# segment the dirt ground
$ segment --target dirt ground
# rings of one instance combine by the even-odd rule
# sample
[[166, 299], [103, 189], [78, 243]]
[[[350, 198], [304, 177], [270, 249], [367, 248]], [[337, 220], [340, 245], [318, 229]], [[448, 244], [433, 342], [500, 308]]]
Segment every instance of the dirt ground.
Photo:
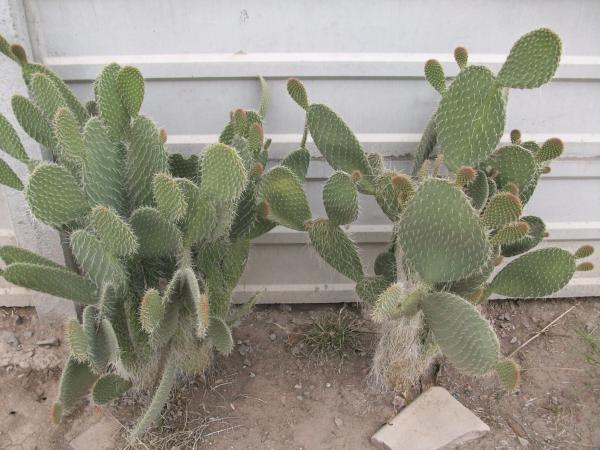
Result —
[[[234, 332], [236, 347], [231, 358], [217, 358], [213, 371], [205, 377], [184, 382], [171, 398], [162, 423], [130, 448], [182, 450], [190, 448], [237, 449], [369, 449], [371, 435], [405, 405], [401, 395], [371, 392], [365, 381], [377, 336], [371, 323], [362, 318], [359, 310], [350, 305], [345, 307], [352, 320], [354, 342], [346, 348], [343, 356], [317, 354], [307, 345], [305, 337], [314, 320], [337, 316], [341, 306], [284, 306], [259, 306]], [[600, 299], [512, 301], [493, 302], [486, 310], [499, 334], [505, 355], [512, 352], [567, 310], [572, 309], [553, 326], [514, 355], [523, 369], [521, 388], [509, 395], [501, 390], [493, 377], [476, 379], [459, 375], [443, 361], [436, 381], [490, 426], [491, 432], [461, 449], [577, 449], [600, 448]], [[103, 411], [84, 405], [58, 428], [49, 422], [49, 409], [56, 392], [65, 346], [52, 340], [63, 338], [60, 327], [40, 326], [32, 309], [0, 309], [0, 449], [71, 449], [69, 443], [105, 415], [116, 418], [125, 427], [130, 427], [144, 405], [145, 398], [125, 397]], [[115, 448], [128, 447], [123, 432], [114, 444]]]

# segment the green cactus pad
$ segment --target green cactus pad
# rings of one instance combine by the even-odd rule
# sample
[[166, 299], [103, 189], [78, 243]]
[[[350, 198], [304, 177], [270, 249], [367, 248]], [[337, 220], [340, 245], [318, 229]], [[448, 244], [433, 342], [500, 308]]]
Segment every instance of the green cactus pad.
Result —
[[53, 261], [36, 254], [25, 249], [8, 245], [0, 247], [0, 258], [7, 266], [14, 263], [29, 263], [51, 267], [64, 268]]
[[291, 98], [302, 108], [308, 111], [309, 107], [308, 95], [304, 86], [302, 82], [295, 78], [290, 78], [287, 82], [287, 90]]
[[509, 223], [495, 233], [490, 237], [490, 243], [493, 245], [507, 245], [516, 243], [520, 241], [527, 236], [527, 234], [529, 231], [529, 223], [522, 221], [517, 222]]
[[257, 203], [267, 202], [268, 206], [266, 218], [296, 230], [303, 231], [305, 222], [311, 218], [311, 213], [306, 195], [298, 179], [291, 170], [283, 166], [277, 166], [265, 174], [262, 178], [258, 188]]
[[35, 217], [46, 224], [56, 227], [60, 227], [83, 217], [89, 209], [85, 196], [72, 175], [64, 168], [55, 164], [44, 164], [37, 165], [30, 177], [25, 192], [26, 199]]
[[168, 163], [170, 170], [169, 172], [175, 177], [180, 178], [185, 178], [196, 183], [199, 179], [198, 177], [199, 173], [199, 159], [197, 155], [192, 155], [187, 158], [180, 154], [175, 153], [168, 156]]
[[556, 138], [551, 138], [544, 142], [539, 151], [535, 153], [534, 157], [537, 163], [539, 164], [550, 161], [559, 157], [563, 153], [564, 149], [564, 144], [560, 139]]
[[402, 315], [411, 316], [415, 314], [418, 310], [423, 294], [422, 290], [417, 289], [409, 293], [406, 292], [406, 288], [400, 284], [393, 284], [386, 289], [378, 298], [373, 308], [372, 317], [375, 322], [382, 322], [397, 319]]
[[426, 62], [424, 70], [425, 77], [432, 87], [442, 95], [446, 90], [445, 74], [442, 65], [436, 59], [431, 59]]
[[[591, 256], [594, 252], [594, 247], [590, 245], [584, 245], [580, 247], [579, 247], [574, 254], [575, 259], [580, 259], [585, 258]], [[0, 258], [3, 258], [2, 253], [3, 248], [0, 248]], [[8, 261], [7, 264], [9, 264]]]
[[402, 201], [401, 192], [398, 185], [393, 184], [393, 178], [399, 174], [391, 171], [386, 171], [375, 179], [375, 198], [378, 204], [389, 219], [394, 222], [398, 220], [404, 205]]
[[196, 189], [191, 192], [188, 199], [189, 207], [187, 216], [183, 227], [184, 231], [184, 239], [183, 243], [185, 247], [189, 247], [195, 242], [205, 239], [211, 236], [217, 225], [218, 216], [215, 204], [209, 200], [207, 196], [202, 194]]
[[503, 256], [510, 257], [524, 253], [536, 247], [544, 238], [546, 231], [545, 223], [538, 217], [534, 216], [525, 216], [519, 219], [525, 222], [529, 225], [529, 230], [526, 236], [520, 240], [512, 244], [502, 245], [501, 249], [501, 253]]
[[503, 86], [513, 88], [533, 88], [541, 86], [550, 80], [556, 71], [561, 57], [562, 47], [560, 38], [552, 31], [546, 28], [540, 28], [524, 35], [514, 44], [506, 61], [498, 74], [498, 82]]
[[165, 306], [159, 292], [155, 289], [150, 289], [145, 292], [140, 305], [140, 322], [143, 330], [150, 334], [152, 334], [159, 326], [165, 316]]
[[86, 158], [86, 151], [84, 142], [79, 123], [76, 117], [70, 109], [66, 108], [59, 108], [54, 118], [55, 130], [55, 136], [61, 156], [70, 159], [82, 161]]
[[419, 273], [425, 281], [434, 283], [458, 280], [467, 277], [480, 269], [488, 259], [490, 249], [485, 234], [475, 210], [471, 206], [469, 200], [460, 189], [441, 179], [430, 179], [423, 183], [405, 209], [397, 226], [397, 242], [403, 250], [409, 266]]
[[21, 64], [19, 60], [12, 51], [11, 49], [11, 45], [4, 37], [0, 35], [0, 52], [4, 54], [6, 56], [19, 64]]
[[137, 251], [138, 245], [137, 240], [130, 225], [120, 217], [111, 209], [102, 205], [99, 205], [92, 209], [90, 216], [90, 221], [99, 237], [102, 242], [103, 247], [114, 256], [121, 257], [129, 256]]
[[531, 153], [523, 147], [515, 145], [509, 145], [499, 149], [484, 163], [487, 167], [498, 172], [495, 178], [495, 181], [499, 189], [505, 189], [508, 183], [514, 183], [521, 192], [525, 190], [529, 184], [535, 181], [536, 176], [538, 172], [538, 167]]
[[281, 165], [286, 167], [290, 169], [297, 177], [301, 182], [304, 182], [306, 177], [310, 161], [310, 155], [309, 151], [305, 148], [301, 148], [294, 151], [289, 154], [282, 160]]
[[480, 314], [475, 307], [466, 300], [453, 294], [438, 292], [425, 295], [421, 301], [421, 305], [426, 323], [431, 329], [442, 352], [455, 367], [462, 372], [473, 375], [482, 375], [494, 369], [498, 361], [499, 349], [498, 339], [490, 325]]
[[454, 57], [455, 61], [461, 70], [465, 69], [468, 63], [468, 52], [466, 48], [462, 47], [457, 47], [454, 51]]
[[154, 257], [167, 256], [177, 254], [181, 247], [182, 238], [181, 233], [177, 227], [172, 223], [164, 219], [156, 208], [143, 207], [134, 211], [130, 218], [130, 222], [139, 243], [138, 252], [142, 257]]
[[511, 391], [515, 390], [518, 386], [520, 382], [520, 369], [516, 362], [511, 359], [506, 358], [499, 361], [496, 366], [495, 369], [501, 384], [506, 390]]
[[339, 272], [349, 278], [357, 282], [364, 277], [362, 265], [356, 244], [344, 233], [341, 228], [324, 219], [317, 219], [308, 224], [308, 233], [312, 244], [320, 256], [330, 265]]
[[94, 91], [96, 94], [96, 100], [101, 117], [106, 124], [111, 138], [115, 142], [121, 141], [129, 124], [129, 116], [121, 100], [119, 86], [119, 75], [121, 68], [118, 64], [113, 63], [104, 67], [102, 71], [95, 81], [94, 86]]
[[481, 210], [486, 203], [488, 199], [489, 191], [489, 187], [488, 180], [487, 176], [483, 170], [478, 170], [477, 175], [474, 181], [465, 188], [466, 194], [470, 197], [472, 206], [477, 210]]
[[128, 187], [132, 205], [135, 207], [144, 206], [149, 206], [153, 204], [152, 182], [154, 174], [168, 171], [168, 158], [160, 136], [160, 132], [156, 126], [151, 120], [144, 116], [137, 116], [133, 122], [131, 130], [131, 140], [127, 154], [127, 169]]
[[432, 154], [437, 143], [436, 120], [434, 114], [429, 120], [423, 133], [414, 156], [414, 162], [411, 174], [413, 177], [417, 177], [425, 161], [429, 159]]
[[106, 246], [92, 234], [85, 230], [77, 230], [70, 234], [70, 246], [77, 261], [83, 272], [89, 276], [99, 288], [106, 283], [117, 285], [121, 285], [126, 279], [126, 275], [120, 261], [114, 256], [108, 252]]
[[44, 147], [48, 149], [53, 150], [57, 148], [57, 144], [55, 139], [50, 121], [37, 106], [25, 97], [18, 95], [14, 95], [11, 102], [13, 111], [16, 118], [20, 125], [27, 134]]
[[101, 204], [112, 208], [120, 214], [125, 213], [126, 202], [124, 180], [124, 161], [121, 148], [110, 140], [109, 130], [104, 125], [102, 120], [98, 118], [92, 118], [86, 124], [84, 130], [84, 139], [86, 150], [86, 157], [83, 170], [84, 174], [84, 190], [93, 204]]
[[164, 218], [170, 221], [175, 222], [179, 221], [185, 214], [188, 206], [183, 192], [179, 186], [176, 180], [166, 173], [159, 173], [154, 176], [152, 185], [154, 197], [156, 202], [157, 208]]
[[360, 144], [354, 134], [342, 119], [328, 107], [322, 104], [311, 104], [308, 110], [307, 122], [311, 135], [318, 149], [332, 167], [337, 170], [341, 170], [351, 174], [357, 170], [362, 176], [360, 183], [365, 190], [371, 192], [373, 188], [371, 177], [372, 173], [370, 166]]
[[255, 123], [249, 127], [248, 133], [247, 144], [247, 148], [249, 152], [252, 156], [258, 155], [262, 149], [264, 140], [264, 132], [262, 127], [260, 123]]
[[114, 360], [117, 355], [118, 348], [116, 336], [108, 320], [103, 318], [98, 308], [90, 305], [85, 308], [83, 312], [83, 328], [86, 334], [88, 343], [88, 359], [93, 369], [97, 373], [101, 373], [106, 369], [108, 364]]
[[201, 188], [203, 193], [212, 201], [225, 201], [238, 199], [242, 192], [246, 184], [247, 178], [247, 174], [241, 159], [234, 149], [224, 144], [214, 144], [205, 148], [201, 159], [201, 165], [202, 181]]
[[28, 163], [29, 158], [15, 130], [8, 120], [0, 113], [0, 149], [16, 159], [24, 163]]
[[4, 160], [0, 159], [0, 185], [3, 185], [19, 191], [23, 190], [23, 185], [21, 181], [14, 171], [11, 168]]
[[337, 225], [344, 225], [355, 221], [358, 217], [359, 212], [358, 193], [355, 183], [350, 175], [341, 171], [337, 171], [326, 182], [323, 189], [323, 201], [327, 215], [331, 223]]
[[368, 305], [373, 305], [381, 294], [391, 284], [383, 275], [376, 275], [374, 276], [366, 276], [360, 279], [356, 284], [355, 290], [359, 298]]
[[546, 248], [532, 251], [512, 261], [497, 274], [490, 285], [491, 291], [509, 297], [519, 298], [538, 297], [549, 295], [562, 289], [571, 279], [576, 269], [575, 257], [567, 251], [559, 248]]
[[230, 329], [223, 319], [215, 316], [211, 316], [208, 331], [208, 335], [213, 343], [218, 352], [224, 355], [229, 355], [233, 349], [234, 344]]
[[58, 109], [66, 107], [66, 103], [62, 95], [58, 89], [46, 75], [40, 73], [36, 73], [31, 78], [29, 86], [36, 104], [45, 115], [48, 120], [52, 121], [54, 118]]
[[442, 98], [435, 117], [438, 142], [443, 150], [445, 163], [451, 171], [455, 171], [462, 166], [474, 166], [488, 157], [497, 145], [502, 135], [505, 124], [505, 106], [500, 90], [491, 72], [483, 66], [470, 66], [461, 71]]
[[73, 272], [61, 268], [29, 263], [15, 263], [8, 266], [4, 271], [2, 275], [6, 280], [16, 285], [37, 291], [46, 293], [78, 302], [84, 304], [94, 304], [98, 302], [98, 295], [95, 286], [85, 278]]
[[132, 384], [131, 382], [115, 374], [107, 374], [99, 378], [95, 384], [92, 391], [92, 400], [97, 405], [104, 405], [112, 400], [117, 398], [131, 388]]
[[388, 250], [381, 253], [376, 257], [374, 264], [374, 271], [376, 275], [380, 275], [382, 276], [391, 283], [395, 281], [397, 277], [397, 265], [395, 256], [393, 250]]
[[492, 197], [491, 197], [482, 214], [481, 219], [484, 225], [490, 228], [498, 228], [516, 220], [520, 217], [522, 210], [522, 205], [518, 197], [509, 192], [498, 192]]
[[80, 362], [71, 356], [66, 363], [62, 373], [59, 385], [59, 394], [57, 402], [61, 407], [60, 413], [55, 418], [58, 422], [62, 416], [68, 414], [73, 411], [79, 401], [88, 394], [98, 377], [91, 369], [87, 363]]
[[134, 117], [138, 115], [144, 96], [144, 79], [141, 73], [137, 68], [130, 66], [125, 66], [120, 71], [117, 78], [118, 90], [123, 106], [129, 115], [129, 116]]
[[74, 318], [70, 318], [67, 323], [65, 329], [65, 337], [70, 351], [70, 355], [78, 361], [83, 362], [87, 361], [88, 347], [88, 340], [84, 330], [80, 323]]
[[384, 160], [382, 155], [378, 153], [367, 153], [367, 159], [372, 171], [374, 176], [378, 176], [382, 174], [385, 169]]

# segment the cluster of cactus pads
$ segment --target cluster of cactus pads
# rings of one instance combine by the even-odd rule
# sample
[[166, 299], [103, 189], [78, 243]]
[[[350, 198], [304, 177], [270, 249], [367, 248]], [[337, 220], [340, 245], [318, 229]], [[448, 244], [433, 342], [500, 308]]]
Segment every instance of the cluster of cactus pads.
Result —
[[[68, 299], [82, 306], [81, 321], [71, 318], [65, 327], [70, 353], [61, 377], [58, 397], [51, 413], [55, 422], [74, 410], [79, 400], [91, 394], [94, 403], [101, 406], [131, 389], [157, 387], [150, 406], [131, 434], [138, 436], [158, 417], [178, 376], [200, 374], [208, 366], [213, 349], [227, 355], [233, 348], [231, 328], [252, 305], [252, 300], [240, 308], [229, 308], [232, 293], [246, 265], [250, 240], [267, 232], [278, 223], [299, 230], [307, 217], [289, 218], [288, 210], [310, 214], [301, 185], [308, 163], [307, 154], [293, 153], [288, 164], [265, 171], [270, 141], [264, 139], [262, 121], [268, 105], [268, 90], [263, 78], [260, 111], [235, 110], [218, 143], [204, 147], [201, 157], [170, 154], [165, 150], [166, 132], [139, 112], [144, 96], [144, 80], [138, 69], [111, 64], [104, 68], [94, 83], [94, 100], [82, 105], [67, 85], [46, 66], [29, 63], [22, 47], [0, 38], [0, 51], [20, 65], [31, 98], [15, 95], [12, 99], [12, 110], [23, 131], [51, 153], [52, 161], [30, 159], [12, 125], [0, 114], [0, 149], [15, 161], [26, 165], [30, 173], [25, 186], [5, 161], [0, 159], [0, 184], [22, 191], [34, 218], [60, 231], [77, 265], [70, 269], [19, 247], [1, 246], [0, 256], [5, 266], [0, 275], [13, 284]], [[271, 200], [269, 212], [263, 208], [267, 198]]]
[[[317, 148], [335, 171], [324, 185], [323, 198], [327, 218], [319, 218], [305, 223], [312, 244], [323, 259], [339, 272], [355, 282], [357, 295], [372, 308], [373, 320], [404, 326], [406, 318], [422, 315], [422, 351], [440, 350], [456, 368], [468, 374], [481, 375], [495, 370], [505, 388], [513, 389], [519, 381], [519, 368], [514, 361], [502, 357], [496, 335], [477, 307], [493, 293], [516, 298], [541, 297], [554, 293], [566, 285], [577, 270], [592, 270], [591, 262], [576, 262], [592, 254], [593, 248], [586, 245], [573, 254], [560, 248], [533, 249], [546, 237], [545, 224], [538, 216], [522, 216], [523, 208], [532, 195], [541, 174], [549, 172], [548, 164], [563, 152], [563, 143], [554, 137], [541, 144], [521, 140], [521, 133], [515, 129], [511, 134], [511, 143], [497, 148], [505, 127], [505, 112], [509, 88], [536, 88], [549, 81], [557, 69], [561, 54], [561, 41], [555, 33], [547, 29], [538, 29], [519, 38], [497, 76], [484, 66], [468, 65], [468, 51], [460, 46], [454, 53], [460, 72], [448, 87], [442, 65], [434, 59], [425, 64], [425, 77], [441, 96], [440, 104], [429, 121], [417, 150], [414, 167], [411, 176], [385, 169], [381, 155], [364, 152], [356, 137], [340, 117], [326, 105], [310, 103], [300, 80], [289, 79], [288, 91], [297, 104], [306, 110], [306, 126]], [[373, 196], [384, 213], [394, 223], [391, 245], [374, 260], [374, 275], [367, 275], [355, 244], [341, 227], [355, 221], [359, 213], [358, 193]], [[504, 257], [517, 257], [499, 270], [495, 270]]]

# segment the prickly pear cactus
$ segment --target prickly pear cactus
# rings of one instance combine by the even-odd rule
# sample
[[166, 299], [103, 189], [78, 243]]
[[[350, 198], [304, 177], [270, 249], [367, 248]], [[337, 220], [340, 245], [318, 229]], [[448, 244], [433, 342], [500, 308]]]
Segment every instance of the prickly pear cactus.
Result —
[[[378, 350], [388, 354], [375, 356], [375, 361], [399, 361], [392, 351], [406, 358], [400, 363], [406, 376], [407, 367], [425, 367], [420, 359], [432, 354], [430, 341], [461, 371], [475, 376], [496, 371], [503, 386], [513, 390], [519, 381], [519, 368], [513, 361], [502, 357], [495, 333], [477, 307], [493, 293], [513, 297], [541, 297], [556, 292], [565, 286], [577, 270], [592, 270], [591, 263], [575, 261], [589, 256], [594, 249], [586, 245], [573, 254], [558, 248], [533, 249], [544, 240], [545, 223], [536, 216], [522, 216], [523, 209], [537, 185], [540, 175], [549, 171], [548, 164], [563, 153], [563, 143], [555, 137], [540, 145], [533, 142], [521, 142], [521, 133], [515, 129], [511, 134], [511, 144], [497, 148], [505, 127], [505, 116], [508, 88], [535, 88], [549, 81], [557, 69], [561, 51], [561, 40], [549, 29], [538, 29], [527, 34], [517, 41], [498, 74], [485, 67], [468, 65], [468, 51], [462, 47], [456, 48], [455, 57], [460, 73], [448, 86], [441, 63], [430, 59], [425, 66], [425, 77], [442, 98], [426, 127], [415, 155], [415, 165], [410, 176], [384, 169], [380, 157], [366, 153], [344, 120], [324, 104], [311, 104], [301, 81], [291, 78], [287, 88], [294, 101], [307, 111], [307, 128], [317, 148], [335, 171], [324, 186], [323, 199], [327, 217], [307, 221], [308, 233], [315, 249], [328, 264], [356, 283], [356, 292], [364, 302], [371, 305], [375, 322], [383, 322], [388, 334], [383, 336]], [[355, 220], [358, 213], [357, 192], [373, 196], [385, 215], [393, 222], [392, 243], [374, 262], [374, 275], [369, 274], [351, 237], [340, 227]], [[492, 274], [503, 257], [516, 257], [496, 274]], [[412, 383], [423, 373], [415, 372], [400, 383]], [[440, 176], [442, 164], [446, 167], [448, 176]], [[401, 331], [397, 327], [416, 327], [422, 328]], [[382, 368], [373, 367], [379, 380]], [[420, 348], [414, 351], [403, 347], [414, 345]]]
[[0, 257], [6, 266], [0, 273], [7, 281], [24, 287], [68, 299], [85, 308], [80, 322], [72, 318], [65, 327], [70, 354], [64, 369], [52, 417], [57, 422], [72, 411], [83, 397], [89, 396], [94, 403], [102, 406], [131, 388], [156, 388], [154, 399], [132, 434], [139, 435], [158, 417], [179, 375], [204, 372], [214, 350], [227, 355], [233, 347], [231, 328], [241, 314], [230, 309], [231, 295], [246, 265], [250, 240], [280, 224], [300, 230], [311, 216], [302, 185], [309, 161], [306, 148], [291, 153], [284, 166], [265, 171], [268, 143], [264, 141], [262, 122], [268, 103], [267, 85], [261, 77], [262, 95], [259, 112], [235, 110], [219, 142], [205, 148], [199, 156], [168, 155], [166, 132], [140, 113], [144, 95], [144, 79], [138, 69], [111, 64], [102, 69], [94, 85], [95, 99], [84, 107], [61, 79], [46, 67], [28, 62], [21, 48], [16, 54], [7, 46], [1, 51], [20, 64], [32, 99], [14, 95], [12, 102], [14, 113], [23, 130], [52, 153], [52, 161], [35, 161], [28, 156], [13, 126], [0, 114], [0, 150], [30, 169], [28, 180], [22, 182], [4, 160], [0, 159], [0, 184], [22, 191], [34, 218], [62, 232], [78, 267], [66, 268], [26, 250], [8, 246], [0, 247]]

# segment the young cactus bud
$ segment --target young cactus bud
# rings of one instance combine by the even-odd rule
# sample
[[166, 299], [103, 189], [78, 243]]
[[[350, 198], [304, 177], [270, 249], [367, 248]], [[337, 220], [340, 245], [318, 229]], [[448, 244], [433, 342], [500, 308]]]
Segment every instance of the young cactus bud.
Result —
[[589, 262], [583, 262], [579, 264], [578, 264], [576, 268], [577, 271], [590, 271], [594, 269], [594, 267], [593, 263]]
[[468, 52], [466, 48], [462, 47], [457, 47], [454, 51], [454, 58], [457, 64], [462, 71], [467, 65], [468, 63]]
[[165, 144], [167, 141], [168, 137], [166, 129], [162, 128], [161, 128], [159, 132], [160, 135], [160, 139], [163, 144]]
[[551, 173], [551, 168], [550, 166], [546, 166], [542, 169], [541, 173], [546, 175], [550, 173]]
[[267, 140], [266, 138], [263, 148], [263, 150], [266, 151], [268, 150], [272, 142], [272, 140], [273, 139], [269, 138]]
[[143, 330], [149, 334], [153, 333], [159, 326], [165, 315], [165, 306], [159, 292], [155, 289], [149, 289], [144, 295], [140, 307], [140, 322]]
[[424, 70], [425, 77], [430, 84], [442, 95], [446, 90], [445, 76], [442, 65], [436, 59], [431, 59], [426, 62]]
[[256, 122], [251, 125], [248, 131], [248, 149], [253, 155], [257, 155], [261, 150], [263, 146], [264, 137], [264, 133], [263, 128], [260, 123]]
[[503, 226], [518, 219], [522, 211], [522, 204], [518, 197], [509, 192], [499, 192], [492, 197], [488, 203], [481, 217], [483, 224], [490, 228], [498, 228]]
[[579, 247], [575, 253], [574, 254], [575, 258], [578, 259], [585, 258], [591, 256], [594, 252], [594, 247], [590, 245], [584, 245], [580, 247]]
[[434, 162], [433, 168], [431, 176], [434, 178], [438, 177], [441, 166], [444, 160], [444, 155], [440, 153], [441, 154], [438, 154]]
[[240, 136], [244, 136], [246, 132], [247, 126], [247, 114], [245, 110], [241, 109], [237, 109], [233, 114], [233, 125], [235, 134]]
[[295, 78], [289, 78], [287, 84], [287, 90], [292, 99], [303, 109], [308, 110], [309, 105], [307, 93], [305, 88], [302, 82]]
[[395, 189], [400, 192], [399, 196], [400, 204], [403, 205], [411, 198], [414, 193], [414, 188], [410, 179], [410, 178], [403, 174], [399, 174], [392, 177], [391, 182]]
[[496, 257], [494, 261], [494, 266], [498, 266], [503, 262], [504, 258], [504, 256], [500, 255]]
[[558, 158], [562, 154], [564, 149], [564, 145], [562, 141], [558, 138], [551, 138], [544, 142], [542, 146], [539, 151], [535, 154], [535, 158], [538, 163], [542, 163]]
[[515, 390], [518, 386], [520, 382], [520, 369], [518, 365], [513, 360], [509, 359], [503, 359], [497, 363], [496, 368], [496, 372], [498, 376], [502, 386], [509, 391]]
[[9, 47], [12, 53], [17, 59], [21, 66], [26, 66], [28, 63], [26, 52], [22, 46], [18, 44], [13, 44]]
[[457, 171], [456, 175], [456, 179], [455, 181], [456, 185], [462, 187], [470, 185], [475, 179], [477, 175], [477, 171], [473, 167], [467, 166], [463, 166]]
[[253, 169], [251, 173], [251, 177], [257, 177], [261, 176], [264, 170], [264, 166], [260, 162], [256, 162], [253, 167]]
[[516, 129], [513, 129], [510, 133], [510, 137], [511, 143], [517, 145], [521, 143], [521, 134], [520, 130]]
[[514, 183], [512, 182], [510, 182], [505, 185], [504, 190], [513, 194], [513, 195], [518, 197], [519, 195], [519, 190], [518, 186]]
[[209, 311], [210, 313], [209, 304], [209, 300], [207, 294], [203, 294], [198, 298], [196, 307], [197, 317], [197, 321], [196, 334], [198, 338], [203, 338], [206, 336], [210, 322]]
[[418, 173], [418, 179], [419, 181], [423, 181], [428, 175], [431, 164], [430, 160], [425, 160], [421, 166]]

